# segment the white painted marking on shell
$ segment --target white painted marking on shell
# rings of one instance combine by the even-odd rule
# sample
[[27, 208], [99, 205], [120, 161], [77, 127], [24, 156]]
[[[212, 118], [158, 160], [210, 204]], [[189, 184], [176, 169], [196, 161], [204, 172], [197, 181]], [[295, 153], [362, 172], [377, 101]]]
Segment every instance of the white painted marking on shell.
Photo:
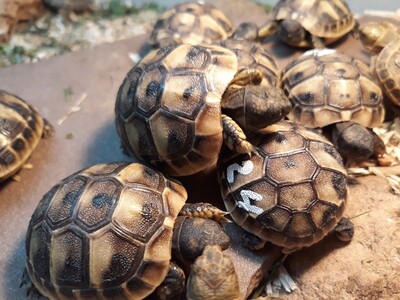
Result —
[[263, 213], [263, 209], [254, 205], [250, 204], [250, 200], [256, 201], [260, 201], [263, 199], [262, 195], [250, 190], [241, 190], [240, 194], [243, 200], [238, 202], [238, 207], [245, 209], [248, 212], [255, 213], [253, 214], [259, 215]]
[[336, 52], [336, 50], [334, 49], [324, 48], [326, 49], [314, 49], [306, 51], [303, 55], [309, 55], [322, 56], [331, 54]]
[[251, 173], [253, 171], [254, 167], [254, 165], [252, 161], [250, 160], [246, 160], [248, 161], [244, 161], [242, 165], [235, 163], [227, 167], [227, 179], [228, 183], [232, 184], [234, 182], [235, 176], [235, 171], [243, 175], [247, 175]]

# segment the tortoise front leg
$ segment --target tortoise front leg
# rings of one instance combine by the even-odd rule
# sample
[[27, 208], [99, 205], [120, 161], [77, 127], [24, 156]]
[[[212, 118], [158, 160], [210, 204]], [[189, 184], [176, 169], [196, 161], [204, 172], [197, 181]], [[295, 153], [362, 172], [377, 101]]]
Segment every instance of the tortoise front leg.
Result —
[[273, 35], [278, 32], [279, 28], [279, 26], [278, 22], [274, 21], [269, 21], [260, 27], [258, 31], [258, 40], [261, 40], [265, 38]]
[[242, 88], [248, 85], [259, 85], [264, 77], [262, 73], [262, 72], [257, 69], [253, 69], [249, 68], [250, 69], [242, 69], [238, 71], [237, 72], [234, 77], [234, 78], [227, 89], [225, 93], [225, 94], [229, 94], [231, 90], [235, 90], [239, 88]]
[[251, 143], [247, 141], [247, 138], [240, 126], [231, 118], [228, 116], [223, 114], [222, 117], [223, 133], [223, 137], [225, 142], [229, 149], [236, 152], [241, 153], [247, 153], [250, 157], [252, 153], [259, 155], [255, 147]]
[[314, 35], [311, 35], [311, 42], [314, 48], [319, 49], [324, 49], [325, 47], [325, 43], [324, 45], [323, 39]]

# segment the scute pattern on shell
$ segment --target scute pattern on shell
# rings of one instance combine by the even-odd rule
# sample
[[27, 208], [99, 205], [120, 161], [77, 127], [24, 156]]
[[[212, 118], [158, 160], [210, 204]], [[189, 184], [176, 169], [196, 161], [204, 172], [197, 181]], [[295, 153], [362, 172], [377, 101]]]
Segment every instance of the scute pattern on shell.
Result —
[[255, 43], [249, 43], [249, 41], [237, 39], [227, 39], [220, 44], [224, 47], [227, 48], [235, 53], [238, 59], [238, 69], [256, 69], [260, 71], [264, 76], [263, 80], [261, 84], [268, 86], [277, 86], [279, 81], [279, 72], [273, 57], [269, 52], [260, 45]]
[[20, 98], [3, 90], [0, 90], [0, 181], [4, 180], [14, 174], [22, 167], [38, 144], [43, 132], [44, 121], [36, 109]]
[[171, 254], [172, 229], [176, 218], [187, 197], [186, 190], [178, 183], [165, 178], [161, 173], [140, 164], [112, 163], [97, 165], [69, 176], [60, 182], [45, 195], [38, 205], [30, 221], [26, 241], [27, 270], [32, 281], [42, 294], [52, 299], [67, 297], [74, 299], [100, 298], [105, 299], [112, 299], [120, 297], [142, 299], [153, 291], [162, 281], [167, 273]]
[[155, 25], [150, 37], [150, 42], [156, 46], [164, 39], [172, 39], [179, 43], [184, 43], [202, 45], [209, 45], [225, 39], [231, 35], [233, 31], [232, 25], [229, 19], [219, 10], [209, 3], [193, 2], [190, 2], [177, 5], [164, 13]]
[[289, 113], [288, 118], [309, 127], [323, 127], [330, 124], [342, 121], [351, 121], [356, 122], [366, 127], [374, 127], [380, 125], [384, 118], [383, 95], [379, 85], [365, 64], [359, 60], [339, 51], [326, 49], [308, 51], [287, 65], [283, 72], [282, 79], [282, 87], [292, 103], [294, 109]]
[[230, 258], [224, 254], [219, 245], [207, 245], [204, 250], [202, 255], [197, 258], [191, 268], [191, 272], [187, 284], [187, 293], [186, 295], [188, 300], [212, 300], [225, 299], [236, 300], [240, 299], [240, 294], [238, 280], [234, 266]]
[[297, 249], [308, 246], [320, 240], [336, 225], [343, 213], [348, 193], [346, 179], [347, 175], [341, 157], [332, 144], [322, 136], [314, 131], [296, 123], [283, 121], [274, 126], [279, 126], [279, 130], [271, 134], [258, 137], [253, 143], [259, 148], [259, 156], [253, 155], [250, 160], [242, 155], [234, 155], [228, 158], [224, 158], [219, 162], [218, 173], [222, 195], [227, 210], [235, 221], [245, 229], [263, 239], [288, 249]]
[[276, 20], [282, 20], [286, 19], [298, 21], [307, 31], [319, 37], [332, 38], [339, 38], [354, 28], [355, 23], [354, 19], [345, 1], [341, 0], [280, 0], [273, 9], [273, 15]]
[[118, 93], [115, 109], [117, 130], [120, 136], [124, 150], [132, 155], [156, 165], [171, 175], [189, 175], [204, 169], [216, 160], [222, 143], [222, 130], [220, 101], [225, 90], [237, 71], [237, 59], [234, 53], [227, 49], [217, 46], [204, 47], [184, 44], [152, 51], [130, 71], [122, 84]]
[[383, 48], [383, 49], [377, 57], [376, 62], [376, 73], [383, 87], [384, 91], [388, 96], [396, 105], [400, 105], [400, 35], [399, 38], [393, 41], [388, 45]]

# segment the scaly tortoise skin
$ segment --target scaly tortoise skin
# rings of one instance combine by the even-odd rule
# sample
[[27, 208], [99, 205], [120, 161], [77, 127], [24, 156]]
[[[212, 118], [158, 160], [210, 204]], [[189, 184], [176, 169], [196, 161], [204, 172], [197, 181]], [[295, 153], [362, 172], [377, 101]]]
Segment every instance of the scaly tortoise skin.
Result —
[[[247, 114], [255, 114], [268, 116], [264, 118], [247, 117], [246, 123], [262, 120], [254, 126], [263, 127], [265, 122], [270, 124], [282, 118], [290, 109], [290, 103], [283, 93], [275, 94], [280, 97], [275, 99], [280, 109], [274, 109], [272, 115], [268, 105], [253, 105], [256, 101], [265, 102], [265, 87], [260, 84], [264, 77], [260, 70], [247, 68], [239, 69], [238, 59], [233, 51], [217, 45], [204, 46], [183, 44], [154, 50], [147, 55], [128, 73], [118, 92], [115, 109], [117, 131], [120, 137], [123, 150], [130, 155], [152, 164], [171, 175], [176, 176], [190, 175], [210, 167], [217, 159], [223, 140], [238, 151], [248, 153], [252, 152], [252, 146], [246, 141], [246, 137], [241, 128], [234, 120], [223, 113], [222, 109], [236, 97], [241, 97], [241, 110]], [[250, 95], [251, 105], [243, 106], [250, 100], [242, 95]]]
[[241, 297], [237, 275], [233, 264], [230, 258], [224, 254], [220, 246], [216, 245], [209, 245], [205, 247], [202, 255], [198, 257], [192, 265], [190, 274], [187, 283], [187, 287], [186, 298], [189, 300], [220, 300], [224, 299], [237, 300], [241, 299]]
[[[274, 7], [272, 14], [276, 23], [273, 26], [275, 30], [280, 30], [280, 37], [288, 44], [299, 47], [311, 47], [320, 48], [337, 40], [349, 32], [354, 28], [355, 24], [354, 18], [345, 1], [341, 0], [280, 0]], [[288, 27], [284, 27], [289, 22]]]
[[284, 247], [284, 252], [288, 253], [313, 244], [319, 241], [337, 225], [343, 214], [348, 196], [347, 175], [340, 155], [331, 143], [321, 135], [314, 131], [294, 122], [281, 121], [264, 130], [266, 134], [256, 137], [254, 143], [257, 147], [259, 155], [253, 155], [250, 159], [242, 155], [232, 154], [225, 156], [221, 156], [218, 166], [218, 176], [221, 188], [221, 194], [227, 210], [235, 222], [260, 239]]
[[41, 137], [50, 134], [51, 128], [47, 121], [43, 119], [35, 108], [17, 96], [0, 89], [0, 182], [14, 175], [17, 171], [21, 169], [28, 159], [38, 144]]
[[73, 299], [142, 299], [151, 293], [163, 280], [167, 273], [171, 256], [171, 242], [175, 220], [187, 197], [186, 191], [182, 185], [166, 178], [159, 172], [140, 164], [112, 163], [96, 165], [67, 177], [51, 189], [41, 200], [31, 218], [27, 232], [26, 245], [27, 270], [30, 278], [41, 294], [52, 299], [66, 298]]
[[373, 58], [371, 64], [380, 82], [384, 92], [388, 97], [397, 107], [400, 106], [400, 27], [388, 21], [378, 23], [376, 22], [368, 22], [360, 27], [360, 39], [365, 48], [369, 50], [372, 54], [376, 54], [377, 56]]
[[164, 47], [168, 45], [186, 43], [190, 44], [209, 45], [224, 40], [231, 35], [233, 31], [231, 22], [224, 14], [210, 3], [194, 2], [189, 2], [185, 3], [179, 4], [166, 11], [156, 23], [150, 36], [150, 43], [155, 47]]

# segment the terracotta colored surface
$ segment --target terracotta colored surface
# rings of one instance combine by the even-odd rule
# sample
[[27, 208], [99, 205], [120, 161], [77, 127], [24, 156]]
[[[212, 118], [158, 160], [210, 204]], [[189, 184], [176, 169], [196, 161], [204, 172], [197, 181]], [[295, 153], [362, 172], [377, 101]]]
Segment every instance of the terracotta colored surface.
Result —
[[[33, 169], [20, 171], [21, 182], [10, 181], [0, 184], [0, 299], [24, 299], [26, 290], [18, 288], [24, 265], [24, 236], [29, 219], [40, 198], [59, 180], [78, 170], [96, 163], [131, 159], [121, 153], [114, 125], [114, 103], [117, 90], [127, 72], [133, 64], [127, 55], [132, 52], [139, 52], [148, 36], [139, 36], [132, 39], [84, 51], [50, 59], [37, 64], [15, 66], [0, 70], [0, 87], [21, 96], [36, 106], [55, 127], [55, 132], [52, 138], [41, 142], [29, 161], [33, 165]], [[269, 266], [279, 253], [275, 247], [271, 248], [269, 253], [257, 257], [236, 244], [230, 251], [240, 275], [242, 291], [245, 293], [262, 262]], [[181, 179], [188, 185], [189, 195], [192, 201], [219, 201], [218, 186], [211, 176], [205, 177], [199, 176]], [[364, 199], [365, 187], [374, 190], [377, 204], [392, 196], [382, 181], [372, 177], [361, 180], [361, 185], [352, 190], [352, 199]], [[257, 20], [261, 24], [266, 16], [260, 9], [228, 5], [231, 1], [223, 0], [216, 3], [239, 22], [246, 20]], [[277, 58], [280, 69], [292, 58], [301, 53], [278, 43], [267, 41], [266, 44]], [[336, 242], [329, 238], [324, 244], [322, 257], [333, 255], [335, 260], [347, 264], [348, 260], [340, 250], [357, 251], [357, 243], [352, 243], [346, 247], [330, 250]], [[295, 265], [297, 280], [312, 269], [306, 262], [311, 252], [321, 253], [317, 245], [312, 249], [307, 249], [294, 256], [299, 263]], [[368, 62], [368, 56], [355, 41], [349, 38], [336, 45]], [[58, 124], [73, 108], [78, 99], [84, 99], [80, 105], [80, 110], [71, 114], [59, 125]], [[70, 102], [64, 98], [64, 90], [70, 86], [74, 92]], [[357, 227], [368, 227], [368, 218], [360, 218]], [[238, 240], [242, 232], [235, 230], [234, 239]], [[330, 270], [325, 268], [324, 276], [328, 276]], [[354, 215], [356, 211], [349, 211], [348, 215]], [[397, 215], [396, 223], [398, 228], [399, 220]], [[393, 231], [386, 234], [392, 235]]]

